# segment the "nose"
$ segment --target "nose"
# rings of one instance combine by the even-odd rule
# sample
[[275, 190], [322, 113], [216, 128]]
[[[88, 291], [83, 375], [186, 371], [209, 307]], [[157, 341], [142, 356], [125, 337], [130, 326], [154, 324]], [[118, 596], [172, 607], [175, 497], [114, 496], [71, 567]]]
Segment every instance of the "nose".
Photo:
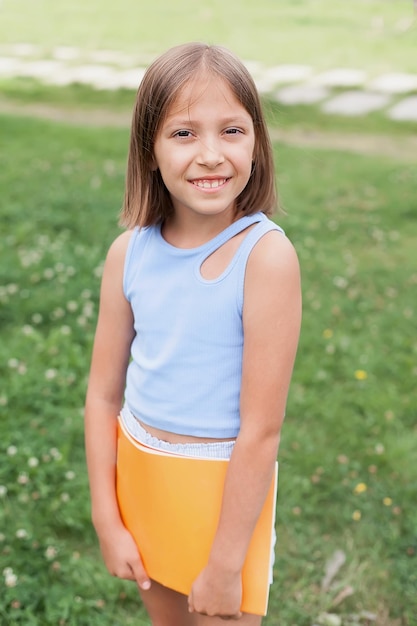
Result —
[[224, 162], [225, 159], [221, 147], [221, 141], [216, 138], [205, 138], [199, 140], [199, 149], [197, 157], [197, 162], [201, 165], [203, 165], [211, 169]]

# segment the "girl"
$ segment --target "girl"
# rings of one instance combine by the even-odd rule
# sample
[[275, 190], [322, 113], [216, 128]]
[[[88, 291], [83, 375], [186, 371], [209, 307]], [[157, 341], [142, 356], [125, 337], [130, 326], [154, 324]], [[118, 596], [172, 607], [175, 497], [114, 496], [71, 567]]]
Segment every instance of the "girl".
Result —
[[[107, 569], [115, 576], [136, 581], [153, 626], [217, 626], [227, 619], [239, 619], [244, 626], [260, 626], [261, 616], [240, 612], [242, 596], [241, 572], [251, 537], [264, 503], [273, 474], [298, 339], [301, 313], [299, 269], [295, 251], [281, 230], [268, 218], [276, 203], [272, 152], [256, 87], [244, 65], [228, 51], [220, 47], [194, 43], [174, 47], [155, 61], [149, 68], [139, 88], [133, 117], [122, 223], [128, 229], [115, 240], [108, 253], [103, 274], [99, 314], [86, 402], [86, 447], [92, 503], [92, 517]], [[133, 438], [174, 454], [229, 458], [217, 528], [207, 563], [196, 577], [187, 597], [150, 579], [142, 563], [140, 549], [122, 520], [117, 498], [117, 417], [121, 410], [122, 426]]]

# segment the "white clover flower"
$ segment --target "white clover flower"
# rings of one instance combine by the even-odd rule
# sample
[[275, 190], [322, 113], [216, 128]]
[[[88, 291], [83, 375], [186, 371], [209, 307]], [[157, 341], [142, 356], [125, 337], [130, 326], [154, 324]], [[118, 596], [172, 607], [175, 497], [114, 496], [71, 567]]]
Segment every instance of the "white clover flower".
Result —
[[81, 296], [82, 298], [87, 300], [87, 299], [91, 298], [92, 294], [91, 290], [87, 289], [86, 289], [81, 292]]
[[64, 317], [65, 313], [65, 311], [63, 308], [59, 307], [52, 312], [52, 318], [54, 319], [58, 319]]
[[45, 377], [47, 380], [51, 380], [55, 379], [58, 373], [56, 369], [55, 369], [52, 368], [45, 371]]
[[89, 301], [87, 302], [86, 302], [83, 308], [83, 315], [86, 317], [91, 317], [94, 313], [94, 306], [93, 302]]
[[93, 270], [93, 273], [95, 277], [100, 279], [102, 277], [103, 271], [103, 264], [101, 264]]
[[20, 539], [24, 539], [27, 538], [28, 534], [26, 530], [24, 529], [18, 529], [16, 532], [16, 537]]
[[17, 293], [18, 291], [18, 286], [15, 284], [10, 284], [6, 286], [7, 293], [10, 295], [13, 295]]
[[0, 542], [4, 542], [6, 537], [5, 536], [3, 533], [0, 533]]
[[22, 333], [27, 336], [32, 335], [34, 331], [33, 327], [31, 325], [27, 324], [25, 325], [24, 325], [22, 329]]
[[42, 323], [43, 319], [43, 316], [39, 313], [34, 313], [31, 318], [33, 323], [37, 325], [38, 324]]
[[21, 375], [22, 375], [26, 374], [27, 370], [27, 367], [25, 363], [19, 363], [19, 365], [17, 369], [17, 372]]
[[8, 456], [15, 456], [17, 452], [18, 451], [16, 446], [12, 445], [11, 445], [7, 448], [7, 452], [6, 450]]
[[72, 331], [71, 327], [67, 325], [63, 325], [60, 330], [61, 330], [61, 334], [66, 335], [66, 336], [70, 335]]
[[51, 448], [50, 451], [49, 450], [51, 456], [56, 460], [60, 460], [62, 459], [62, 455], [60, 451], [56, 448]]
[[28, 463], [29, 467], [33, 468], [38, 466], [39, 464], [39, 460], [35, 457], [30, 457], [28, 461]]
[[60, 499], [61, 501], [65, 503], [69, 502], [70, 498], [69, 494], [65, 492], [61, 494]]
[[76, 475], [74, 471], [70, 470], [65, 473], [65, 478], [68, 480], [72, 480], [74, 479]]
[[11, 573], [11, 574], [5, 576], [5, 583], [7, 587], [11, 588], [16, 586], [17, 584], [17, 577], [15, 574]]
[[12, 574], [13, 574], [13, 569], [11, 567], [7, 567], [3, 569], [2, 573], [4, 576], [8, 576]]
[[335, 276], [333, 280], [333, 284], [337, 287], [341, 289], [345, 289], [347, 287], [348, 283], [347, 279], [343, 277], [339, 276]]
[[6, 406], [8, 403], [8, 399], [6, 395], [1, 395], [0, 398], [0, 406]]
[[55, 272], [53, 268], [46, 268], [43, 273], [44, 278], [48, 280], [50, 280], [55, 276]]
[[74, 267], [70, 266], [68, 266], [66, 272], [68, 276], [74, 276], [76, 273], [76, 271]]
[[19, 363], [18, 359], [14, 358], [12, 358], [8, 360], [8, 367], [12, 369], [17, 369], [19, 365]]
[[0, 485], [0, 497], [4, 497], [7, 493], [7, 487], [4, 485]]
[[52, 546], [48, 546], [45, 552], [45, 556], [48, 560], [52, 560], [57, 555], [57, 551], [58, 552], [56, 548]]
[[[46, 235], [41, 234], [37, 239], [37, 242], [40, 247], [48, 247], [50, 243], [49, 237]], [[47, 169], [49, 169], [49, 164], [45, 162], [42, 163], [46, 166], [48, 166]]]
[[29, 482], [29, 478], [27, 474], [25, 473], [21, 473], [18, 477], [17, 482], [22, 485], [24, 485], [28, 483]]
[[77, 310], [78, 308], [78, 303], [75, 301], [69, 301], [67, 304], [67, 310], [71, 312], [73, 312]]

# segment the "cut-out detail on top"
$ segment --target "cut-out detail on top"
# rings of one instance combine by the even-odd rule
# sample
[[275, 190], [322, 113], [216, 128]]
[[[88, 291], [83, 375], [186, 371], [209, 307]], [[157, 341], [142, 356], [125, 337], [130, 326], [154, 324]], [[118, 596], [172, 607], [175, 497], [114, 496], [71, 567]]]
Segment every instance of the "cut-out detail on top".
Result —
[[210, 252], [200, 265], [200, 277], [208, 281], [217, 279], [224, 273], [229, 266], [243, 241], [247, 235], [249, 231], [253, 229], [256, 224], [251, 224], [243, 230], [224, 242], [214, 250]]

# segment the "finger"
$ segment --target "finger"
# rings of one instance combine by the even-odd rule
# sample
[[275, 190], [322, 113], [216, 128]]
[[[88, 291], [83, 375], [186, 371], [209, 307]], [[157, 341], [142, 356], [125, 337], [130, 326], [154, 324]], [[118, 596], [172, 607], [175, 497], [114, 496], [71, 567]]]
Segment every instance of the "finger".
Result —
[[151, 581], [144, 568], [142, 563], [140, 559], [137, 559], [129, 564], [133, 575], [137, 583], [138, 587], [142, 590], [146, 591], [150, 589], [151, 585]]

